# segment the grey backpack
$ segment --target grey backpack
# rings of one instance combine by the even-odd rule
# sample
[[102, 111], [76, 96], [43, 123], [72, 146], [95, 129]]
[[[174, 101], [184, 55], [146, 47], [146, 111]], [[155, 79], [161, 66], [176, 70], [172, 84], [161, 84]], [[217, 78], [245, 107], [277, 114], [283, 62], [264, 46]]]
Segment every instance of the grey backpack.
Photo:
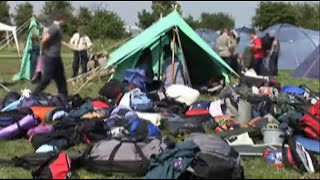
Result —
[[95, 144], [86, 151], [83, 156], [80, 162], [83, 166], [89, 168], [87, 169], [100, 170], [109, 173], [117, 172], [120, 173], [124, 173], [132, 175], [142, 176], [146, 174], [148, 169], [150, 159], [169, 148], [171, 148], [172, 144], [168, 139], [149, 138], [142, 142], [137, 142], [132, 139], [112, 139], [102, 140]]
[[200, 148], [200, 152], [196, 155], [195, 159], [195, 163], [191, 166], [191, 172], [197, 177], [207, 179], [244, 179], [243, 169], [241, 165], [241, 159], [239, 153], [232, 148], [228, 143], [218, 136], [199, 133], [192, 133], [185, 141], [191, 141], [195, 143]]

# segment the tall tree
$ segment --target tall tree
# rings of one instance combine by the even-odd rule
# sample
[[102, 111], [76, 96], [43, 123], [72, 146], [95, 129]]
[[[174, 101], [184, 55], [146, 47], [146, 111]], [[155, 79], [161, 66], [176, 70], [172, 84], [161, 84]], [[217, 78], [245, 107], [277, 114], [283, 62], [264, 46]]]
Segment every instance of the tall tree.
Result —
[[9, 14], [10, 7], [8, 3], [8, 1], [0, 1], [0, 22], [11, 25], [11, 21], [10, 12]]
[[94, 7], [92, 11], [93, 11], [93, 14], [91, 20], [88, 25], [88, 32], [87, 32], [90, 37], [94, 39], [105, 39], [109, 38], [114, 39], [118, 39], [123, 38], [126, 34], [124, 27], [124, 22], [120, 17], [118, 14], [107, 9], [107, 6], [99, 5], [101, 6]]
[[307, 3], [305, 2], [303, 3], [296, 3], [293, 5], [295, 9], [297, 20], [297, 25], [302, 27], [305, 28], [316, 30], [320, 30], [320, 3], [318, 2], [314, 3], [310, 2]]
[[260, 2], [258, 7], [257, 7], [255, 16], [252, 18], [254, 27], [258, 28], [260, 30], [264, 30], [269, 27], [276, 24], [281, 23], [288, 23], [293, 25], [297, 25], [297, 21], [296, 12], [294, 9], [293, 5], [291, 3], [281, 2], [269, 2], [263, 1], [261, 2]]
[[92, 14], [89, 8], [85, 7], [80, 7], [79, 12], [77, 17], [78, 21], [78, 25], [80, 25], [87, 26], [89, 23], [92, 17]]
[[152, 25], [152, 24], [160, 18], [161, 14], [163, 15], [161, 16], [165, 16], [172, 12], [174, 10], [174, 6], [177, 5], [177, 10], [181, 15], [182, 13], [181, 7], [177, 1], [152, 1], [152, 3], [151, 7], [152, 11], [150, 12], [149, 12], [144, 9], [142, 11], [138, 12], [138, 16], [139, 22], [135, 24], [142, 29], [145, 29]]
[[76, 31], [77, 27], [76, 19], [73, 15], [74, 8], [71, 3], [70, 1], [46, 1], [41, 12], [40, 16], [38, 17], [40, 21], [46, 25], [48, 25], [53, 22], [53, 17], [58, 13], [62, 14], [66, 17], [66, 21], [67, 21], [66, 25], [62, 27], [62, 30], [66, 33], [70, 35], [71, 35]]
[[200, 26], [201, 28], [205, 28], [213, 30], [219, 30], [222, 28], [226, 28], [233, 29], [235, 25], [235, 21], [231, 15], [224, 13], [220, 12], [218, 13], [202, 13], [201, 15]]
[[200, 22], [199, 21], [194, 19], [193, 16], [190, 15], [184, 18], [184, 19], [188, 25], [194, 29], [196, 29], [200, 27]]
[[15, 14], [13, 16], [15, 23], [18, 27], [20, 26], [30, 19], [33, 15], [33, 7], [31, 3], [27, 2], [26, 3], [20, 4], [15, 7]]

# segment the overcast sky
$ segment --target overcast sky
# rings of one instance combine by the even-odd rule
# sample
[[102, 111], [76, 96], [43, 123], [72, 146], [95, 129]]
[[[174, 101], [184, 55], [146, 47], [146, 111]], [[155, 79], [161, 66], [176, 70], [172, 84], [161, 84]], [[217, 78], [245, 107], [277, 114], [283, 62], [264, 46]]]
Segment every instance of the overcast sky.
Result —
[[[194, 18], [199, 19], [201, 12], [208, 12], [212, 13], [217, 12], [225, 12], [231, 14], [235, 20], [236, 27], [249, 26], [251, 23], [251, 18], [255, 13], [255, 9], [260, 1], [246, 1], [248, 2], [240, 1], [203, 1], [179, 1], [182, 7], [183, 11], [183, 16], [192, 15]], [[134, 25], [138, 20], [137, 16], [137, 12], [143, 9], [151, 10], [151, 1], [86, 1], [72, 1], [73, 5], [77, 9], [81, 6], [85, 6], [90, 7], [96, 3], [98, 4], [101, 2], [107, 3], [110, 10], [117, 12], [127, 25]], [[41, 11], [44, 1], [30, 1], [31, 4], [33, 4], [36, 15]], [[17, 4], [26, 2], [24, 1], [8, 1], [11, 8], [11, 13], [14, 13], [14, 8]]]

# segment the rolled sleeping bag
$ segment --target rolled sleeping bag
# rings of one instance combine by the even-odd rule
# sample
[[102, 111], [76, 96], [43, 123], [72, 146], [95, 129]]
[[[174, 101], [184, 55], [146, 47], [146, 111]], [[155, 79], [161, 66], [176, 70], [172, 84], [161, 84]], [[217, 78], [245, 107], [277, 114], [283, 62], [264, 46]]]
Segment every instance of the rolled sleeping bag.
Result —
[[29, 129], [27, 133], [28, 138], [29, 137], [37, 134], [44, 134], [44, 133], [46, 134], [51, 133], [54, 129], [55, 128], [51, 125], [38, 125], [37, 127]]
[[5, 140], [11, 139], [19, 135], [20, 135], [25, 132], [31, 128], [35, 127], [39, 124], [38, 123], [34, 117], [33, 115], [28, 115], [26, 116], [18, 122], [0, 130], [0, 139], [7, 139]]
[[173, 99], [178, 102], [186, 104], [188, 106], [190, 106], [198, 100], [200, 96], [200, 92], [199, 91], [183, 85], [175, 84], [170, 86], [166, 89], [166, 96]]
[[140, 119], [148, 120], [149, 121], [154, 124], [154, 125], [159, 127], [161, 124], [161, 114], [157, 113], [148, 113], [140, 112], [136, 112], [136, 113]]
[[44, 107], [38, 106], [35, 106], [31, 107], [31, 108], [34, 114], [34, 116], [36, 119], [40, 119], [43, 123], [45, 121], [46, 117], [46, 115], [52, 110], [56, 108], [54, 107]]

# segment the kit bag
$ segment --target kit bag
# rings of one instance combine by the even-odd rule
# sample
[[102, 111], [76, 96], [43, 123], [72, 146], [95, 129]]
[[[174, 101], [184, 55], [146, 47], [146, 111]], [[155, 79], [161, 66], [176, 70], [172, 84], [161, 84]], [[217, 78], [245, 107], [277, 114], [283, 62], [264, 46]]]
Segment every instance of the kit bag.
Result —
[[132, 175], [142, 176], [146, 174], [149, 164], [149, 160], [142, 151], [142, 150], [134, 140], [129, 140], [120, 139], [122, 140], [114, 139], [109, 140], [102, 140], [87, 149], [80, 161], [81, 166], [85, 167], [90, 170], [98, 170], [103, 171], [107, 173], [111, 173], [111, 174], [115, 172], [120, 173], [124, 173]]

